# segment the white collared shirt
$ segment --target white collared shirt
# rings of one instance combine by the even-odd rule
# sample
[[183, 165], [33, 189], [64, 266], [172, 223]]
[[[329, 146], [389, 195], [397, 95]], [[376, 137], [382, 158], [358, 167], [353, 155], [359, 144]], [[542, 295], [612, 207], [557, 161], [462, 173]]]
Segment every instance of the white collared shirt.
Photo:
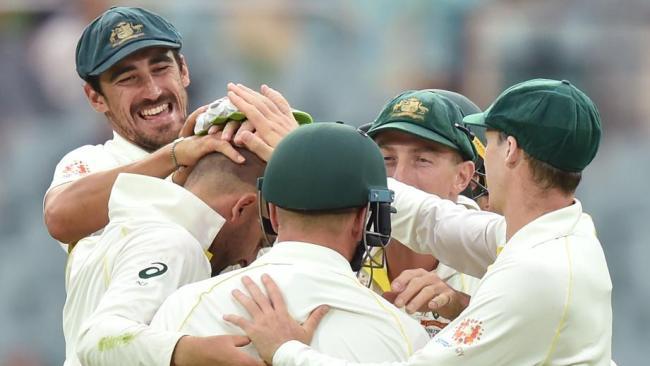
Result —
[[66, 269], [66, 283], [67, 297], [63, 312], [63, 325], [66, 344], [66, 365], [123, 365], [136, 364], [169, 365], [175, 344], [182, 334], [177, 332], [155, 332], [146, 326], [166, 297], [182, 285], [208, 278], [212, 272], [205, 254], [225, 220], [206, 204], [184, 188], [157, 178], [124, 173], [119, 175], [113, 187], [109, 201], [109, 223], [101, 235], [88, 237], [78, 242], [69, 257]]
[[[45, 195], [52, 189], [63, 184], [69, 183], [92, 173], [109, 170], [129, 164], [140, 160], [149, 155], [147, 151], [127, 140], [114, 131], [112, 139], [107, 141], [103, 144], [82, 146], [70, 152], [64, 156], [56, 166], [52, 181]], [[63, 249], [68, 252], [68, 244], [64, 243], [60, 243]], [[100, 230], [92, 235], [97, 235], [102, 234]]]
[[[466, 210], [450, 202], [389, 180], [389, 187], [396, 192], [395, 205], [398, 211], [393, 234], [403, 243], [419, 250], [433, 252], [440, 259], [461, 255], [454, 262], [476, 273], [486, 272], [466, 309], [423, 348], [406, 362], [385, 364], [414, 366], [437, 365], [610, 365], [612, 326], [611, 293], [612, 285], [604, 255], [591, 218], [582, 212], [582, 205], [576, 200], [573, 205], [545, 214], [523, 227], [499, 250], [500, 227], [506, 228], [504, 218], [499, 215]], [[280, 347], [273, 358], [273, 365], [335, 366], [352, 364], [329, 358], [293, 340]], [[464, 258], [448, 241], [452, 242], [466, 251]]]
[[[231, 291], [237, 288], [242, 290], [241, 277], [247, 275], [260, 285], [260, 276], [265, 273], [270, 275], [282, 290], [290, 315], [303, 322], [318, 305], [326, 304], [330, 306], [330, 311], [322, 321], [313, 338], [312, 346], [325, 353], [351, 361], [393, 361], [404, 360], [427, 342], [429, 338], [423, 328], [414, 320], [381, 297], [359, 283], [347, 260], [337, 252], [323, 246], [299, 242], [279, 242], [267, 254], [259, 258], [248, 267], [183, 287], [168, 298], [156, 314], [151, 324], [152, 328], [170, 330], [200, 336], [227, 334], [243, 334], [241, 330], [222, 320], [223, 314], [237, 314], [248, 317], [248, 313], [232, 298]], [[256, 350], [250, 345], [243, 350], [257, 356]]]

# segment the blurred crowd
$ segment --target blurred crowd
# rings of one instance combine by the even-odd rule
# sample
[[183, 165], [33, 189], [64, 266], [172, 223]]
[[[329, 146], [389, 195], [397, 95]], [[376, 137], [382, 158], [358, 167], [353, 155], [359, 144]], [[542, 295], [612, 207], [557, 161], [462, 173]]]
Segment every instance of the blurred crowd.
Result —
[[184, 36], [183, 52], [191, 69], [190, 106], [195, 108], [224, 95], [228, 80], [253, 86], [266, 83], [283, 93], [294, 107], [310, 112], [318, 122], [341, 120], [356, 126], [372, 121], [385, 102], [404, 89], [440, 88], [460, 91], [485, 108], [506, 86], [535, 77], [568, 79], [592, 97], [600, 109], [605, 131], [599, 155], [587, 170], [578, 195], [599, 228], [614, 286], [613, 358], [621, 365], [640, 364], [643, 347], [650, 343], [650, 288], [647, 267], [650, 206], [643, 187], [650, 177], [650, 143], [650, 105], [647, 101], [650, 79], [650, 3], [644, 0], [493, 0], [319, 1], [311, 0], [165, 1], [51, 0], [0, 0], [0, 225], [0, 366], [61, 364], [65, 354], [60, 320], [65, 294], [63, 277], [66, 255], [48, 235], [42, 221], [42, 200], [55, 166], [64, 153], [80, 145], [101, 143], [111, 136], [108, 124], [88, 106], [74, 67], [74, 47], [85, 25], [111, 5], [143, 6], [158, 12], [175, 24]]

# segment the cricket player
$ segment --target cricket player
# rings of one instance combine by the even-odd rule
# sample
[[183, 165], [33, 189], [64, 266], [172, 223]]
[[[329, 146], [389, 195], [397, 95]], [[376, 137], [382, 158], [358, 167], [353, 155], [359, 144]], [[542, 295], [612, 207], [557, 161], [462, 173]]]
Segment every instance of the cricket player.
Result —
[[[444, 95], [432, 90], [415, 90], [402, 93], [388, 102], [368, 130], [368, 134], [375, 140], [382, 152], [388, 176], [401, 182], [452, 201], [471, 209], [478, 209], [476, 202], [460, 194], [466, 191], [475, 174], [475, 162], [478, 156], [467, 131], [460, 126], [463, 114], [459, 107]], [[360, 276], [362, 280], [373, 279], [373, 288], [383, 293], [391, 291], [390, 283], [401, 275], [408, 278], [430, 276], [430, 290], [437, 294], [445, 293], [444, 302], [436, 303], [441, 300], [434, 297], [430, 303], [434, 306], [421, 312], [410, 303], [403, 303], [401, 297], [396, 304], [399, 308], [406, 305], [406, 311], [414, 315], [433, 337], [464, 309], [478, 284], [478, 279], [459, 272], [443, 264], [429, 254], [418, 254], [394, 239], [385, 247], [385, 261], [390, 265], [377, 268], [376, 264], [384, 262], [381, 250], [373, 253], [373, 265], [367, 265]]]
[[[490, 188], [490, 205], [503, 215], [465, 209], [451, 202], [391, 180], [388, 186], [396, 192], [393, 236], [416, 251], [432, 253], [443, 262], [463, 272], [483, 277], [468, 307], [422, 349], [405, 362], [382, 365], [610, 365], [612, 325], [611, 298], [612, 285], [604, 255], [592, 220], [575, 197], [575, 190], [581, 179], [581, 173], [596, 155], [601, 137], [600, 117], [595, 105], [583, 92], [567, 81], [536, 79], [518, 84], [504, 91], [486, 112], [466, 117], [464, 122], [487, 127], [486, 173]], [[282, 299], [275, 287], [266, 285], [273, 304], [259, 292], [252, 291], [253, 299], [242, 298], [241, 302], [252, 315], [252, 321], [241, 318], [233, 319], [251, 338], [264, 359], [276, 365], [354, 365], [321, 354], [292, 339], [307, 340], [311, 334], [298, 326], [282, 311]]]
[[[248, 267], [185, 286], [170, 296], [156, 314], [151, 324], [152, 328], [203, 336], [218, 334], [243, 334], [240, 330], [222, 319], [223, 314], [237, 313], [244, 315], [243, 309], [232, 298], [231, 293], [240, 294], [244, 274], [259, 280], [261, 273], [270, 273], [284, 290], [289, 314], [303, 322], [318, 305], [326, 304], [330, 308], [312, 342], [313, 347], [327, 354], [351, 361], [405, 360], [428, 341], [429, 337], [419, 323], [358, 282], [352, 267], [357, 267], [368, 242], [378, 235], [375, 228], [367, 230], [366, 223], [370, 217], [386, 218], [379, 225], [390, 229], [389, 214], [391, 194], [386, 187], [386, 174], [380, 151], [370, 138], [351, 127], [335, 123], [317, 123], [302, 127], [285, 137], [274, 152], [265, 171], [261, 187], [261, 195], [269, 204], [270, 221], [277, 232], [277, 240], [271, 250]], [[258, 356], [256, 350], [249, 346], [248, 353]]]
[[[217, 151], [240, 163], [245, 159], [229, 144], [233, 140], [257, 153], [263, 153], [269, 148], [260, 142], [259, 135], [251, 135], [251, 124], [261, 120], [270, 120], [294, 129], [297, 124], [285, 99], [270, 87], [262, 86], [262, 95], [241, 85], [228, 84], [229, 99], [242, 111], [246, 110], [248, 121], [243, 123], [241, 131], [249, 137], [236, 139], [233, 132], [238, 123], [226, 126], [220, 139], [214, 135], [190, 136], [195, 118], [203, 109], [196, 110], [187, 120], [187, 88], [190, 83], [189, 68], [181, 52], [182, 39], [175, 27], [159, 15], [144, 9], [132, 7], [112, 7], [86, 27], [77, 45], [76, 54], [76, 69], [84, 84], [83, 89], [91, 106], [98, 112], [105, 115], [113, 130], [113, 138], [100, 145], [86, 145], [74, 150], [63, 157], [56, 167], [53, 180], [44, 198], [44, 219], [49, 232], [67, 251], [71, 251], [74, 243], [87, 236], [98, 235], [108, 222], [108, 199], [113, 184], [119, 173], [133, 173], [165, 178], [183, 168], [191, 168], [205, 154]], [[188, 138], [177, 139], [180, 133]], [[258, 152], [258, 146], [267, 149]]]
[[231, 360], [236, 364], [259, 364], [255, 360], [233, 349], [229, 353], [219, 348], [237, 338], [205, 339], [184, 336], [188, 333], [177, 331], [162, 332], [149, 329], [148, 325], [157, 309], [170, 294], [182, 285], [205, 279], [234, 263], [245, 265], [254, 260], [263, 238], [257, 215], [256, 179], [264, 172], [264, 162], [251, 152], [240, 149], [239, 153], [247, 159], [239, 165], [220, 153], [207, 154], [198, 162], [184, 185], [187, 189], [162, 179], [125, 173], [118, 176], [111, 192], [108, 212], [110, 220], [102, 234], [86, 238], [78, 242], [68, 259], [66, 270], [67, 297], [63, 312], [63, 325], [66, 344], [66, 365], [171, 365], [194, 364], [196, 360]]

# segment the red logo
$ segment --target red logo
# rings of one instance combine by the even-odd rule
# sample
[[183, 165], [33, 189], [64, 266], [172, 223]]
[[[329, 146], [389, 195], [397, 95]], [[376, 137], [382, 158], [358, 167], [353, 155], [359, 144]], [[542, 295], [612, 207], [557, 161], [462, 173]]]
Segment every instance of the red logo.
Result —
[[76, 160], [71, 163], [65, 167], [62, 172], [65, 178], [73, 176], [79, 176], [88, 174], [90, 171], [87, 164], [84, 162]]
[[459, 344], [470, 345], [476, 341], [480, 340], [480, 338], [483, 332], [482, 322], [474, 319], [465, 319], [457, 326], [453, 335], [452, 339]]

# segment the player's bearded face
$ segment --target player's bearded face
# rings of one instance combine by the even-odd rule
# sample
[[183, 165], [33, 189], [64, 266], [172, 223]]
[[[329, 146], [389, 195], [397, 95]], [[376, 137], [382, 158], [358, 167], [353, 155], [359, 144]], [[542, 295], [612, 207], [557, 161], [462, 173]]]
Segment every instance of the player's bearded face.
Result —
[[125, 138], [148, 151], [153, 151], [167, 144], [176, 138], [185, 120], [187, 112], [187, 93], [185, 89], [189, 84], [189, 76], [186, 65], [180, 66], [174, 58], [171, 50], [159, 48], [148, 48], [126, 58], [101, 76], [100, 81], [108, 108], [105, 113], [115, 130]]

